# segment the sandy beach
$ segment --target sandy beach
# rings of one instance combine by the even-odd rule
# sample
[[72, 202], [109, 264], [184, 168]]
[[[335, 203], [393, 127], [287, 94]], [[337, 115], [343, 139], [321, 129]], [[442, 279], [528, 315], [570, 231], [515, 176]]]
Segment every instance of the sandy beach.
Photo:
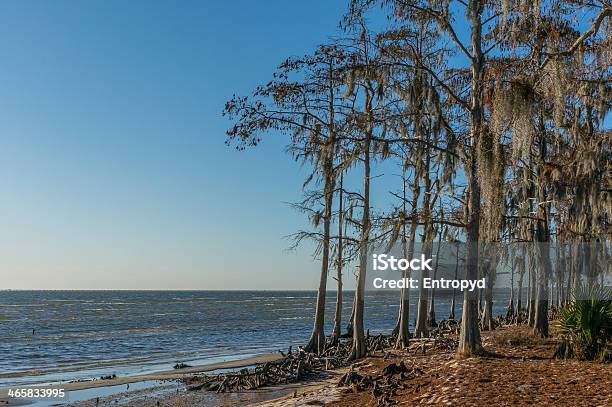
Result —
[[[212, 398], [205, 392], [192, 392], [125, 404], [129, 406], [157, 407], [157, 403], [168, 406], [219, 406], [256, 405], [262, 407], [290, 407], [319, 405], [343, 407], [388, 405], [448, 405], [477, 406], [488, 405], [493, 402], [500, 405], [577, 406], [608, 406], [612, 404], [612, 365], [598, 362], [554, 359], [553, 355], [559, 338], [537, 339], [530, 337], [528, 326], [507, 326], [491, 332], [483, 332], [483, 342], [488, 352], [486, 356], [456, 360], [454, 349], [438, 349], [422, 345], [417, 341], [406, 351], [393, 351], [377, 352], [369, 357], [346, 368], [331, 372], [327, 378], [254, 392], [234, 393]], [[365, 377], [384, 377], [385, 368], [391, 364], [399, 365], [401, 361], [417, 374], [398, 377], [398, 384], [389, 394], [386, 404], [381, 404], [381, 397], [374, 388], [363, 388], [357, 385], [339, 387], [338, 383], [343, 374], [351, 370]], [[121, 400], [104, 400], [110, 405], [121, 405]]]
[[332, 370], [296, 383], [261, 388], [256, 390], [225, 393], [201, 391], [186, 391], [177, 383], [178, 379], [212, 370], [237, 368], [280, 359], [278, 354], [268, 354], [239, 361], [199, 366], [177, 371], [68, 384], [62, 387], [70, 391], [122, 385], [144, 381], [160, 380], [160, 384], [151, 388], [123, 391], [109, 396], [68, 403], [72, 407], [108, 406], [145, 407], [169, 406], [173, 407], [194, 406], [218, 407], [235, 406], [288, 407], [318, 405], [343, 407], [380, 405], [381, 396], [376, 389], [358, 384], [339, 386], [339, 382], [347, 372], [354, 372], [362, 377], [369, 377], [382, 383], [389, 365], [403, 363], [412, 373], [393, 377], [396, 381], [386, 402], [392, 402], [402, 405], [483, 405], [481, 400], [494, 400], [501, 405], [579, 406], [583, 405], [608, 406], [612, 401], [612, 364], [573, 360], [559, 360], [552, 358], [559, 338], [533, 339], [526, 326], [506, 326], [491, 332], [483, 332], [483, 342], [487, 350], [486, 356], [456, 360], [454, 349], [434, 346], [432, 341], [416, 341], [405, 351], [390, 350], [375, 352], [365, 359], [343, 368]]
[[[63, 389], [68, 392], [99, 388], [104, 387], [110, 387], [148, 381], [170, 381], [177, 380], [198, 373], [203, 373], [223, 369], [236, 369], [277, 360], [282, 357], [279, 353], [270, 353], [238, 360], [186, 367], [181, 369], [169, 370], [146, 374], [110, 378], [52, 384], [44, 387]], [[0, 405], [19, 405], [15, 399], [9, 399], [7, 393], [10, 388], [4, 388], [0, 390]]]

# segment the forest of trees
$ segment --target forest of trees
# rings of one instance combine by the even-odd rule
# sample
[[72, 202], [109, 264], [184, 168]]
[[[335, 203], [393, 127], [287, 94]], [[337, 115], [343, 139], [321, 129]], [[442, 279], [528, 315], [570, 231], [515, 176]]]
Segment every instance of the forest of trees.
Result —
[[[611, 198], [612, 178], [609, 110], [611, 106], [612, 4], [609, 0], [528, 1], [524, 0], [350, 0], [337, 37], [304, 56], [287, 58], [268, 81], [247, 97], [235, 96], [225, 105], [225, 113], [234, 123], [227, 133], [229, 143], [240, 149], [257, 145], [262, 137], [283, 134], [287, 139], [287, 151], [311, 170], [303, 186], [304, 198], [294, 206], [309, 217], [313, 229], [296, 233], [295, 242], [314, 240], [321, 269], [312, 334], [304, 349], [318, 353], [341, 336], [346, 322], [352, 342], [351, 360], [366, 356], [364, 317], [367, 264], [373, 243], [399, 244], [408, 259], [412, 256], [417, 240], [425, 252], [435, 250], [435, 242], [461, 243], [466, 248], [458, 273], [464, 279], [488, 278], [486, 291], [464, 291], [461, 315], [450, 315], [461, 321], [457, 353], [462, 357], [483, 352], [479, 331], [494, 328], [492, 307], [495, 278], [500, 267], [510, 267], [511, 298], [506, 318], [532, 326], [534, 336], [548, 336], [549, 310], [567, 304], [573, 291], [583, 284], [601, 284], [610, 271]], [[390, 326], [398, 348], [406, 347], [411, 337], [425, 337], [435, 320], [435, 294], [421, 287], [416, 294], [404, 289], [398, 294], [399, 312], [396, 326]], [[389, 193], [395, 201], [391, 207], [374, 207], [371, 194], [377, 167], [398, 167], [397, 188]], [[356, 288], [350, 321], [342, 321], [343, 279], [356, 274]], [[337, 283], [335, 315], [324, 315], [329, 276]], [[409, 297], [418, 294], [415, 330], [409, 331]], [[333, 332], [324, 332], [325, 318], [333, 319]]]

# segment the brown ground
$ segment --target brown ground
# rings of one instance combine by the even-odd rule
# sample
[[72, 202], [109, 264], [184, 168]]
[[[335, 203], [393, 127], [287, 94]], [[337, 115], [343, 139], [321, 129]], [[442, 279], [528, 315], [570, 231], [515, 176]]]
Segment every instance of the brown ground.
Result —
[[[552, 358], [557, 341], [553, 339], [545, 340], [530, 339], [528, 327], [502, 327], [492, 332], [483, 332], [483, 344], [491, 356], [456, 360], [452, 351], [427, 355], [398, 355], [392, 359], [371, 358], [366, 366], [358, 370], [364, 373], [378, 373], [392, 361], [404, 360], [409, 367], [413, 360], [423, 371], [423, 375], [403, 383], [404, 387], [392, 399], [398, 401], [397, 405], [502, 406], [532, 405], [543, 406], [612, 406], [612, 365], [574, 360], [556, 360]], [[339, 401], [324, 404], [337, 407], [377, 406], [377, 399], [368, 391], [355, 393], [347, 390]]]
[[[401, 388], [390, 398], [400, 406], [426, 405], [445, 406], [520, 406], [524, 405], [545, 406], [612, 406], [612, 365], [584, 361], [551, 359], [557, 344], [556, 339], [540, 340], [531, 338], [528, 327], [503, 327], [493, 332], [482, 332], [483, 343], [490, 356], [456, 360], [452, 350], [427, 350], [424, 356], [419, 345], [407, 353], [394, 352], [385, 359], [382, 355], [365, 360], [355, 369], [360, 375], [379, 376], [383, 369], [392, 362], [404, 361], [408, 368], [417, 367], [423, 371], [422, 375], [401, 381]], [[359, 391], [352, 388], [328, 386], [317, 391], [258, 405], [269, 407], [280, 407], [318, 405], [339, 407], [378, 406], [378, 401], [371, 389]]]

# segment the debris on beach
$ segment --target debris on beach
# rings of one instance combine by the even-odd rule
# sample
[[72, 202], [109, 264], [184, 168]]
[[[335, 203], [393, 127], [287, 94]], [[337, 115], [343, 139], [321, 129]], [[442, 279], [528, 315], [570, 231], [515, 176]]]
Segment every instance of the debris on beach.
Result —
[[[266, 363], [251, 369], [245, 368], [239, 371], [225, 373], [214, 375], [194, 375], [181, 380], [186, 384], [188, 391], [204, 390], [221, 393], [255, 389], [267, 386], [292, 383], [302, 380], [311, 379], [328, 371], [348, 366], [357, 366], [358, 364], [348, 361], [352, 345], [352, 340], [338, 340], [335, 344], [328, 343], [324, 351], [319, 355], [305, 352], [300, 346], [296, 352], [290, 346], [286, 352], [279, 351], [283, 357], [281, 360]], [[429, 351], [434, 350], [450, 351], [455, 349], [457, 345], [457, 340], [451, 336], [457, 333], [461, 323], [454, 320], [442, 320], [431, 333], [432, 337], [428, 338], [412, 339], [408, 351], [413, 353], [424, 354]], [[366, 336], [367, 348], [370, 354], [391, 349], [395, 343], [395, 337], [387, 335], [370, 336], [369, 331]]]
[[79, 383], [90, 382], [96, 380], [96, 379], [87, 378], [85, 379], [81, 379], [71, 380], [67, 382], [69, 383]]
[[187, 368], [192, 367], [191, 365], [187, 364], [180, 362], [182, 363], [178, 363], [173, 366], [173, 369], [177, 370], [179, 369], [183, 369]]
[[399, 389], [403, 389], [402, 381], [412, 379], [425, 373], [420, 367], [413, 365], [409, 368], [405, 364], [403, 360], [398, 363], [391, 363], [386, 366], [379, 375], [362, 375], [352, 370], [344, 374], [340, 379], [337, 385], [339, 387], [350, 387], [349, 392], [359, 392], [371, 390], [372, 396], [378, 400], [378, 406], [387, 406], [397, 403], [392, 398], [396, 394]]
[[[195, 375], [183, 380], [188, 390], [193, 391], [200, 390], [220, 392], [230, 392], [244, 390], [252, 390], [266, 386], [291, 383], [307, 379], [311, 379], [323, 374], [327, 371], [350, 365], [348, 358], [351, 352], [352, 340], [338, 341], [335, 345], [329, 344], [322, 354], [307, 353], [301, 348], [294, 352], [289, 348], [281, 360], [259, 365], [252, 369], [243, 369], [239, 371], [214, 375]], [[382, 351], [391, 347], [394, 342], [392, 337], [383, 335], [373, 337], [367, 336], [367, 343], [369, 352]]]

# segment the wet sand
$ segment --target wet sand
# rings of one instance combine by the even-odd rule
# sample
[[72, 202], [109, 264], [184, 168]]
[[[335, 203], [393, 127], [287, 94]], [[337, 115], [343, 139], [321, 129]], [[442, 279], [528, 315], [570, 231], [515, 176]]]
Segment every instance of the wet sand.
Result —
[[65, 407], [113, 407], [117, 406], [128, 407], [156, 407], [160, 406], [169, 407], [190, 407], [194, 406], [211, 407], [233, 407], [263, 405], [272, 407], [290, 405], [297, 402], [299, 406], [310, 400], [318, 400], [325, 399], [329, 401], [338, 399], [328, 395], [326, 398], [322, 395], [330, 393], [330, 389], [336, 389], [335, 385], [341, 372], [332, 372], [324, 379], [314, 379], [297, 383], [273, 386], [254, 390], [226, 393], [220, 393], [201, 391], [163, 391], [163, 389], [152, 389], [140, 391], [130, 391], [107, 397], [102, 397], [98, 400], [92, 399], [69, 404]]
[[[133, 383], [148, 381], [161, 381], [176, 380], [197, 373], [202, 373], [216, 370], [242, 368], [248, 366], [274, 361], [283, 358], [279, 353], [268, 353], [245, 359], [193, 366], [184, 368], [137, 375], [123, 376], [105, 380], [99, 379], [73, 382], [55, 383], [44, 387], [47, 388], [54, 388], [63, 389], [68, 392], [103, 387], [126, 385]], [[2, 388], [0, 391], [0, 406], [8, 405], [13, 406], [24, 404], [25, 400], [8, 399], [8, 393], [9, 388]], [[40, 385], [32, 387], [43, 387]], [[19, 388], [29, 387], [23, 386]]]

